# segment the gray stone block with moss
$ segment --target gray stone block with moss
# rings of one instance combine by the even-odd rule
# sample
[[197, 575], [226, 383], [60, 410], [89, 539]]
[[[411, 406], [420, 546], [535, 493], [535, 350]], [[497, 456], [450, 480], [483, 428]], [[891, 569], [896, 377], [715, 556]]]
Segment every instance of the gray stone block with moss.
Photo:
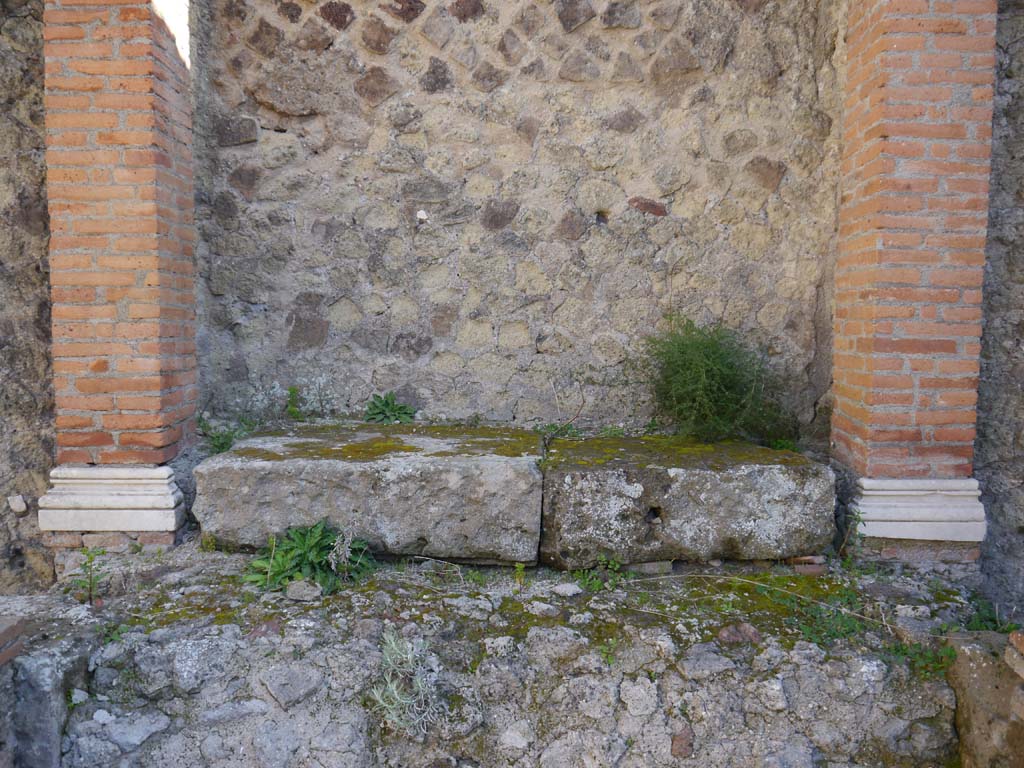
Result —
[[325, 518], [333, 527], [367, 541], [374, 552], [492, 563], [536, 563], [541, 521], [542, 475], [537, 463], [541, 456], [540, 437], [530, 432], [483, 427], [336, 425], [328, 427], [305, 426], [286, 432], [263, 434], [239, 443], [232, 451], [211, 458], [196, 467], [197, 498], [193, 511], [205, 534], [230, 547], [258, 547], [291, 526], [309, 525]]
[[557, 439], [545, 451], [537, 433], [493, 427], [352, 424], [301, 427], [244, 440], [230, 452], [208, 459], [196, 469], [197, 499], [193, 510], [205, 533], [228, 547], [258, 547], [291, 526], [309, 525], [324, 518], [336, 529], [367, 541], [375, 552], [401, 556], [418, 555], [469, 562], [532, 564], [538, 560], [561, 568], [586, 568], [605, 556], [624, 564], [664, 560], [773, 559], [824, 551], [833, 536], [834, 479], [831, 470], [800, 455], [738, 443], [707, 445], [670, 437]]
[[742, 443], [706, 444], [666, 437], [555, 441], [547, 458], [541, 562], [561, 568], [587, 568], [604, 556], [626, 563], [672, 560], [704, 561], [716, 558], [743, 560], [774, 559], [824, 552], [834, 535], [834, 475], [830, 468], [794, 452], [770, 450]]

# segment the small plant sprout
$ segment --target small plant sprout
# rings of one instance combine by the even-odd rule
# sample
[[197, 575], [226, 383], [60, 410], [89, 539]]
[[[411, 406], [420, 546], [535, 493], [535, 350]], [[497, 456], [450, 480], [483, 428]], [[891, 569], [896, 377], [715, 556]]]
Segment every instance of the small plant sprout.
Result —
[[83, 548], [81, 552], [84, 558], [81, 568], [81, 575], [70, 580], [73, 586], [80, 590], [84, 602], [90, 605], [96, 605], [99, 598], [99, 588], [104, 572], [98, 559], [106, 554], [105, 548]]
[[301, 405], [300, 391], [298, 386], [289, 386], [287, 390], [287, 398], [285, 410], [287, 417], [294, 421], [304, 421], [305, 417]]
[[212, 423], [203, 416], [200, 416], [197, 421], [198, 432], [205, 438], [212, 454], [219, 454], [229, 451], [233, 446], [235, 441], [247, 434], [247, 430], [242, 426], [219, 426]]
[[368, 692], [374, 710], [387, 728], [416, 739], [422, 739], [432, 725], [440, 720], [445, 710], [437, 693], [436, 675], [428, 666], [422, 649], [409, 640], [400, 636], [391, 626], [384, 630], [382, 638], [381, 681]]
[[609, 638], [602, 643], [598, 648], [599, 654], [606, 665], [611, 666], [613, 665], [618, 644], [617, 640], [613, 638]]
[[514, 578], [517, 590], [521, 591], [525, 587], [526, 581], [526, 567], [524, 563], [518, 562], [514, 564]]
[[393, 392], [389, 392], [384, 395], [374, 395], [368, 405], [365, 414], [365, 420], [372, 423], [390, 424], [395, 423], [412, 423], [415, 417], [416, 410], [411, 406], [397, 402], [397, 395]]
[[109, 623], [104, 626], [103, 641], [106, 644], [118, 642], [122, 639], [124, 633], [130, 629], [130, 627], [122, 623], [117, 624], [113, 623]]
[[572, 573], [581, 589], [591, 592], [597, 592], [603, 590], [611, 591], [617, 588], [623, 580], [623, 575], [621, 571], [621, 564], [613, 558], [609, 558], [602, 554], [598, 556], [598, 564], [593, 568], [585, 570], [578, 570]]

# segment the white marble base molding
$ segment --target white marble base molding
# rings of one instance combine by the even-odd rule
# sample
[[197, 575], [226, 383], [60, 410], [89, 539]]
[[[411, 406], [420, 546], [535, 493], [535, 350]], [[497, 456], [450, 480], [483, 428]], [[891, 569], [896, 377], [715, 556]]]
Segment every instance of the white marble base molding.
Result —
[[860, 518], [859, 532], [866, 537], [939, 541], [981, 542], [986, 534], [985, 510], [980, 500], [980, 491], [976, 479], [885, 479], [861, 478], [858, 482], [859, 494], [850, 507]]
[[60, 466], [52, 470], [50, 477], [52, 489], [39, 500], [39, 528], [44, 531], [71, 531], [90, 532], [113, 531], [174, 531], [184, 522], [184, 500], [170, 467], [135, 466], [125, 467]]

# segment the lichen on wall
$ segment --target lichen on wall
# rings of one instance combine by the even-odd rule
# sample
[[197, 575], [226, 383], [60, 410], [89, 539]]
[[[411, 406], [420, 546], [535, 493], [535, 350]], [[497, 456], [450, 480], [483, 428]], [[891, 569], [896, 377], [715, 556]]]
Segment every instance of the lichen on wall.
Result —
[[295, 383], [326, 373], [352, 408], [375, 392], [393, 390], [431, 416], [525, 422], [570, 418], [584, 401], [580, 422], [646, 421], [647, 393], [630, 363], [651, 330], [670, 312], [730, 324], [766, 351], [787, 384], [787, 397], [805, 423], [811, 422], [829, 385], [831, 280], [835, 236], [843, 3], [811, 0], [718, 0], [498, 2], [487, 0], [364, 2], [205, 0], [194, 3], [202, 376], [210, 406], [238, 406], [254, 383]]
[[[39, 543], [33, 507], [37, 497], [45, 492], [48, 471], [52, 463], [54, 434], [49, 348], [50, 326], [47, 248], [49, 232], [46, 209], [43, 116], [42, 0], [0, 0], [0, 159], [0, 296], [0, 594], [51, 580], [53, 571]], [[8, 496], [24, 496], [26, 508], [8, 505]]]
[[989, 529], [982, 560], [992, 598], [1006, 611], [1015, 608], [1019, 617], [1024, 610], [1024, 167], [1020, 164], [1024, 151], [1024, 6], [1009, 0], [1001, 0], [997, 29], [997, 66], [989, 220], [984, 291], [984, 325], [975, 468], [984, 493]]

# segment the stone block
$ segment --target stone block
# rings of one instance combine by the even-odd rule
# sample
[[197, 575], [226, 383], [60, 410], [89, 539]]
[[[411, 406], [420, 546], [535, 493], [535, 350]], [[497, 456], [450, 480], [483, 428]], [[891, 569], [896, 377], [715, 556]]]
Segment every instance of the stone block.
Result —
[[533, 433], [506, 429], [355, 425], [302, 430], [285, 435], [256, 437], [239, 443], [233, 451], [206, 460], [195, 469], [197, 495], [193, 511], [204, 532], [231, 546], [258, 547], [290, 526], [309, 525], [322, 519], [368, 543], [375, 552], [495, 563], [536, 562], [541, 520], [542, 476], [537, 464], [540, 454], [539, 438]]
[[84, 534], [82, 537], [82, 543], [84, 547], [91, 548], [101, 548], [109, 552], [127, 552], [131, 544], [133, 543], [131, 538], [125, 534], [114, 532], [104, 533]]
[[1024, 722], [1024, 684], [1020, 684], [1012, 693], [1010, 699], [1010, 710], [1011, 716], [1019, 721]]
[[1024, 678], [1024, 653], [1011, 645], [1007, 645], [1003, 656], [1004, 660], [1009, 666], [1019, 677]]
[[571, 32], [597, 15], [588, 0], [557, 0], [555, 6], [557, 15], [565, 32]]
[[385, 101], [397, 92], [399, 88], [398, 82], [393, 78], [381, 67], [370, 67], [366, 73], [355, 82], [354, 87], [355, 92], [365, 99], [371, 106], [377, 106]]
[[828, 467], [791, 452], [776, 451], [740, 444], [704, 445], [671, 438], [651, 437], [580, 441], [554, 441], [545, 478], [544, 525], [540, 556], [544, 564], [573, 569], [594, 566], [602, 554], [626, 563], [672, 560], [706, 561], [715, 558], [747, 560], [785, 558], [822, 552], [830, 543], [834, 532], [834, 475]]
[[351, 6], [347, 3], [331, 0], [319, 8], [318, 13], [333, 27], [338, 30], [343, 30], [348, 28], [355, 18], [355, 14]]
[[82, 548], [82, 537], [80, 533], [74, 532], [51, 532], [47, 531], [42, 533], [42, 539], [44, 546], [51, 548], [74, 549]]
[[23, 642], [19, 639], [6, 645], [0, 646], [0, 666], [2, 666], [20, 655], [24, 649]]
[[484, 6], [480, 0], [456, 0], [449, 8], [450, 13], [461, 22], [471, 21], [481, 17], [484, 13]]
[[634, 564], [630, 569], [637, 573], [651, 576], [668, 574], [672, 573], [673, 568], [673, 564], [671, 560], [662, 560]]
[[947, 673], [947, 679], [956, 693], [956, 729], [960, 739], [960, 755], [964, 765], [980, 766], [1015, 765], [1011, 755], [1021, 754], [1015, 744], [1024, 735], [1019, 724], [1012, 721], [1012, 695], [1020, 680], [998, 659], [1001, 653], [1017, 652], [1012, 646], [1007, 645], [1005, 635], [993, 632], [973, 632], [959, 634], [950, 638], [949, 642], [956, 652], [956, 657]]
[[223, 147], [234, 146], [256, 142], [259, 137], [259, 125], [254, 118], [245, 116], [216, 117], [213, 122], [213, 128], [219, 146]]
[[1024, 632], [1018, 630], [1009, 634], [1009, 643], [1021, 653], [1024, 654]]
[[[85, 688], [89, 655], [93, 649], [93, 638], [79, 634], [49, 642], [17, 657], [13, 663], [14, 700], [10, 702], [17, 750], [15, 764], [43, 768], [55, 768], [61, 765], [62, 743], [69, 714], [67, 695], [71, 688]], [[88, 765], [111, 765], [112, 761], [82, 762]]]
[[381, 21], [374, 17], [370, 17], [364, 25], [361, 40], [368, 50], [381, 55], [387, 53], [391, 43], [397, 35], [398, 31], [389, 27]]
[[24, 630], [26, 625], [22, 618], [5, 616], [0, 618], [0, 647], [12, 642], [20, 636]]

